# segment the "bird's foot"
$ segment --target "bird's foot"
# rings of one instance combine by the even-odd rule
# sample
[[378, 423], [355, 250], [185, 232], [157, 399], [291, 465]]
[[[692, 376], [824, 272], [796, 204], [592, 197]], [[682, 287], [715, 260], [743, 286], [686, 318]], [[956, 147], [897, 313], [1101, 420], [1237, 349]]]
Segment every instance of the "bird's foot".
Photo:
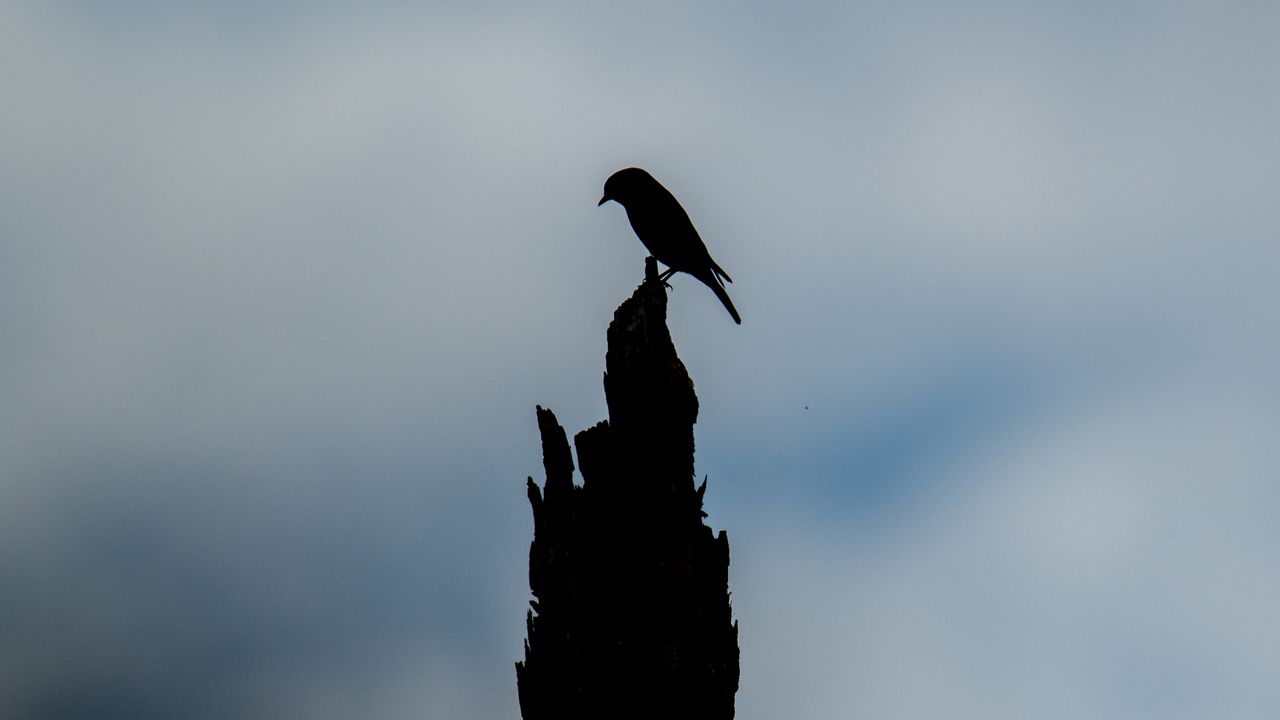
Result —
[[666, 281], [675, 271], [670, 268], [660, 274], [657, 271], [657, 260], [652, 256], [647, 256], [645, 262], [645, 278], [647, 282], [651, 281], [660, 283], [669, 290], [674, 288]]

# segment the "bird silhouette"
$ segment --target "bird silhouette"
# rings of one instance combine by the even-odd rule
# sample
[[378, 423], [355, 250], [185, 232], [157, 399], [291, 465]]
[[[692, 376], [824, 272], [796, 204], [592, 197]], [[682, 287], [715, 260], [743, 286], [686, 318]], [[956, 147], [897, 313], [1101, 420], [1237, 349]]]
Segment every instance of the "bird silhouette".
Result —
[[676, 272], [686, 272], [710, 287], [735, 321], [740, 325], [741, 319], [728, 295], [723, 282], [732, 282], [731, 278], [711, 257], [686, 212], [673, 195], [645, 170], [633, 167], [617, 171], [607, 179], [599, 206], [610, 200], [616, 201], [625, 208], [632, 228], [641, 241], [654, 257], [669, 268], [658, 277], [664, 281]]

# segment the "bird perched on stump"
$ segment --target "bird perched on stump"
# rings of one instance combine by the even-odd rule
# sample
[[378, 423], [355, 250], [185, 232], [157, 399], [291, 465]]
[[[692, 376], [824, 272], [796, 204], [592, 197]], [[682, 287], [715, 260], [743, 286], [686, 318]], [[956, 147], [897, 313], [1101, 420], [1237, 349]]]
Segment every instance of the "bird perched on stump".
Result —
[[723, 283], [733, 281], [711, 257], [686, 212], [673, 195], [645, 170], [633, 167], [617, 171], [607, 179], [599, 206], [612, 199], [624, 207], [633, 230], [651, 254], [669, 268], [658, 277], [664, 281], [676, 272], [688, 273], [710, 287], [737, 324], [742, 322], [726, 291]]

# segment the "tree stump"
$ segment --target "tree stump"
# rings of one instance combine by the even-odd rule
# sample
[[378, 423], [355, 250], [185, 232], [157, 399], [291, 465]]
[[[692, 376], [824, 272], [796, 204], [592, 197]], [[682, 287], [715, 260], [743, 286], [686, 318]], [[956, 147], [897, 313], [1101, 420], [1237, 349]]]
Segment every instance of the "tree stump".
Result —
[[546, 480], [542, 491], [530, 476], [527, 489], [534, 515], [534, 537], [530, 550], [531, 601], [524, 661], [516, 663], [519, 700], [524, 720], [580, 718], [732, 719], [739, 676], [737, 625], [732, 618], [728, 586], [729, 545], [723, 530], [717, 537], [703, 521], [702, 500], [707, 481], [695, 489], [693, 425], [699, 408], [691, 379], [675, 351], [666, 322], [667, 295], [651, 257], [646, 262], [646, 279], [617, 310], [609, 327], [604, 382], [609, 418], [574, 436], [583, 484], [573, 485], [573, 462], [564, 431], [550, 410], [537, 408]]

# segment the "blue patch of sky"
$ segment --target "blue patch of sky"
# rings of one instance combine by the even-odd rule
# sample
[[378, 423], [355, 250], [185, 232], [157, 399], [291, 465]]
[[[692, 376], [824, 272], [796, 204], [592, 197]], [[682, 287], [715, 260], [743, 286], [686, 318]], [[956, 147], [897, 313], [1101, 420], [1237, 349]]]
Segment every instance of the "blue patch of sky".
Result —
[[[816, 521], [840, 522], [853, 519], [864, 522], [873, 517], [889, 520], [910, 509], [928, 493], [946, 494], [958, 476], [948, 469], [964, 461], [973, 452], [986, 448], [1053, 408], [1052, 384], [1035, 376], [1035, 368], [1008, 362], [954, 363], [867, 406], [837, 395], [819, 401], [827, 406], [796, 410], [797, 414], [810, 415], [815, 419], [800, 434], [773, 442], [766, 438], [744, 443], [716, 436], [714, 446], [749, 449], [735, 457], [699, 458], [704, 462], [714, 462], [720, 480], [737, 488], [714, 501], [759, 511], [762, 497], [771, 498], [767, 506], [787, 505]], [[832, 403], [850, 403], [847, 407], [830, 408]]]

